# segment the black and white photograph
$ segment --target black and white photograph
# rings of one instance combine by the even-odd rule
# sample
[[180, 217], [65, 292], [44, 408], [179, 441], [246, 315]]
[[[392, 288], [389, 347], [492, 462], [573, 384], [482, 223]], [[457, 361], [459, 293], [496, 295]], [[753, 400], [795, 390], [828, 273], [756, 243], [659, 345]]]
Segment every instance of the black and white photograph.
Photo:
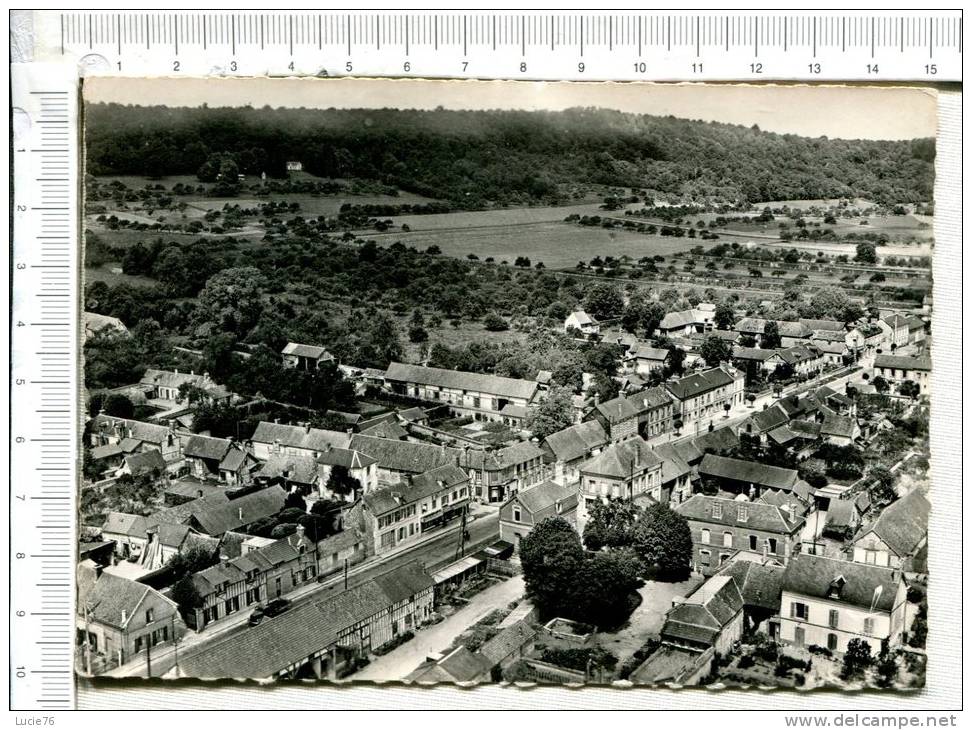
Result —
[[901, 692], [925, 688], [927, 657], [928, 620], [931, 384], [937, 98], [934, 89], [868, 85], [584, 83], [513, 81], [95, 77], [82, 87], [83, 386], [74, 671], [104, 687], [119, 679], [462, 685], [501, 684], [512, 694], [534, 685], [670, 687]]

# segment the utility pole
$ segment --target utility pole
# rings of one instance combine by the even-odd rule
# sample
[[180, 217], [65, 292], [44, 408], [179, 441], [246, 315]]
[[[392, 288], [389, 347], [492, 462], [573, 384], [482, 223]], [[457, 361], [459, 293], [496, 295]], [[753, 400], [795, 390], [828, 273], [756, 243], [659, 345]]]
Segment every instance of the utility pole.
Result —
[[459, 532], [459, 544], [457, 548], [455, 559], [457, 560], [460, 558], [465, 556], [465, 545], [466, 523], [467, 508], [469, 504], [463, 505]]
[[174, 651], [174, 667], [176, 671], [175, 673], [178, 677], [178, 636], [176, 631], [175, 616], [173, 613], [172, 620], [173, 647]]

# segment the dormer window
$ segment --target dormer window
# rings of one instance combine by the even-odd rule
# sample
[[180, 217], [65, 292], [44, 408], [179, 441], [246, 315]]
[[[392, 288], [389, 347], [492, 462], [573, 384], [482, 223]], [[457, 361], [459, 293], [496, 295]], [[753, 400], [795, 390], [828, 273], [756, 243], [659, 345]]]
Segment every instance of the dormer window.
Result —
[[722, 518], [722, 504], [717, 502], [713, 503], [712, 510], [712, 514], [713, 518]]
[[740, 522], [746, 522], [748, 519], [748, 507], [744, 505], [739, 505], [737, 512], [737, 520]]
[[830, 584], [828, 594], [828, 598], [839, 598], [846, 581], [842, 575], [838, 575]]

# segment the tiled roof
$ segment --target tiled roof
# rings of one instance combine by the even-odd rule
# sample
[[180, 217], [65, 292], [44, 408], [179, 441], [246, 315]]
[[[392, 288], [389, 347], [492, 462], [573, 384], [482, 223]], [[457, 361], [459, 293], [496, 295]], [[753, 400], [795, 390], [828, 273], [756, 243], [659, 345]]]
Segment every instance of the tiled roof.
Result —
[[398, 412], [398, 416], [404, 420], [410, 422], [428, 420], [428, 415], [422, 408], [416, 407], [410, 407], [412, 408], [407, 408]]
[[187, 457], [192, 457], [220, 461], [226, 454], [232, 444], [229, 439], [217, 438], [199, 435], [193, 435], [188, 440], [183, 449], [183, 455]]
[[660, 633], [663, 639], [685, 640], [714, 644], [718, 635], [739, 613], [743, 607], [743, 599], [733, 577], [726, 575], [715, 575], [700, 586], [682, 602], [672, 608], [668, 613]]
[[522, 441], [492, 451], [470, 450], [461, 453], [460, 463], [464, 467], [478, 470], [493, 471], [499, 471], [543, 457], [543, 453], [539, 446], [531, 441]]
[[478, 652], [489, 662], [491, 667], [499, 664], [519, 650], [536, 636], [537, 630], [525, 621], [521, 620], [505, 628], [498, 634], [484, 643]]
[[916, 357], [879, 354], [874, 358], [874, 368], [891, 368], [905, 370], [931, 371], [931, 361], [929, 357]]
[[155, 524], [163, 522], [174, 523], [185, 523], [194, 513], [208, 509], [217, 504], [223, 504], [229, 501], [229, 494], [225, 488], [216, 488], [211, 492], [205, 493], [203, 497], [194, 499], [188, 502], [163, 509], [151, 515], [148, 519], [150, 524]]
[[417, 574], [422, 569], [412, 563], [344, 591], [296, 606], [290, 610], [258, 625], [209, 643], [180, 657], [180, 676], [204, 678], [228, 678], [245, 677], [253, 679], [268, 678], [305, 660], [309, 655], [328, 648], [336, 643], [341, 632], [357, 624], [368, 620], [400, 600], [411, 597], [403, 594], [415, 586], [424, 591], [432, 583], [423, 584]]
[[314, 451], [322, 451], [328, 446], [346, 448], [351, 437], [346, 433], [321, 429], [309, 428], [297, 425], [290, 425], [261, 421], [258, 425], [251, 439], [252, 442], [271, 444], [278, 440], [282, 446]]
[[853, 501], [849, 499], [831, 499], [827, 510], [826, 523], [828, 526], [841, 527], [854, 527], [858, 518], [858, 512], [857, 507]]
[[[754, 413], [749, 417], [748, 421], [752, 423], [753, 431], [757, 434], [761, 434], [769, 431], [788, 422], [789, 418], [788, 414], [778, 405], [774, 404], [773, 406]], [[741, 430], [746, 431], [745, 424]]]
[[828, 330], [830, 331], [843, 330], [845, 323], [834, 320], [810, 319], [803, 318], [798, 321], [810, 330]]
[[902, 557], [913, 555], [927, 535], [930, 502], [916, 489], [904, 497], [895, 501], [884, 509], [876, 521], [862, 529], [857, 539], [871, 532], [875, 534], [892, 549], [897, 556]]
[[418, 474], [445, 464], [456, 463], [461, 453], [458, 449], [430, 444], [375, 437], [358, 434], [351, 436], [349, 448], [363, 453], [377, 460], [379, 468], [394, 471]]
[[[689, 520], [734, 527], [742, 527], [785, 535], [793, 534], [805, 520], [796, 514], [789, 514], [779, 507], [761, 502], [747, 502], [700, 494], [695, 494], [674, 509]], [[716, 512], [721, 508], [721, 514]]]
[[415, 682], [423, 684], [440, 683], [461, 683], [474, 682], [484, 678], [491, 668], [487, 659], [480, 654], [472, 652], [464, 646], [459, 646], [437, 662], [431, 662], [424, 664], [404, 678], [410, 682]]
[[[103, 573], [92, 583], [84, 583], [86, 590], [79, 591], [78, 604], [78, 612], [86, 610], [89, 620], [124, 629], [148, 594], [154, 594], [160, 599], [173, 605], [171, 601], [148, 586], [120, 576], [109, 573]], [[79, 588], [83, 585], [79, 581]]]
[[408, 432], [400, 424], [394, 421], [384, 421], [363, 429], [359, 432], [363, 435], [389, 439], [400, 440], [408, 436]]
[[252, 523], [260, 519], [274, 515], [282, 510], [286, 497], [286, 491], [280, 487], [275, 485], [243, 496], [224, 503], [206, 507], [193, 513], [192, 517], [207, 535], [218, 535]]
[[584, 310], [577, 310], [572, 313], [568, 319], [571, 319], [580, 325], [597, 324], [597, 321], [589, 315]]
[[629, 358], [645, 360], [662, 362], [666, 360], [670, 357], [671, 351], [665, 348], [660, 348], [644, 345], [646, 346], [640, 346], [628, 356]]
[[[893, 569], [828, 557], [797, 553], [789, 559], [783, 577], [783, 590], [804, 596], [834, 600], [868, 609], [887, 612], [892, 611], [902, 576]], [[834, 594], [834, 589], [842, 583], [841, 589]]]
[[777, 353], [784, 362], [790, 365], [797, 365], [801, 363], [819, 358], [820, 354], [818, 350], [812, 345], [802, 346], [799, 345], [777, 350]]
[[693, 447], [703, 454], [712, 451], [716, 452], [734, 449], [739, 445], [739, 438], [733, 429], [724, 427], [714, 429], [691, 440]]
[[276, 454], [271, 456], [255, 474], [255, 478], [274, 479], [281, 478], [297, 484], [313, 484], [317, 481], [318, 473], [317, 462], [312, 455], [300, 454], [294, 455], [284, 454]]
[[600, 453], [582, 464], [579, 468], [581, 472], [620, 479], [630, 478], [632, 474], [650, 470], [661, 467], [661, 460], [641, 438], [634, 438], [625, 441], [613, 444]]
[[392, 570], [387, 571], [373, 577], [372, 581], [382, 590], [390, 605], [403, 601], [434, 587], [434, 581], [419, 562], [413, 560]]
[[602, 447], [608, 443], [609, 439], [600, 422], [596, 420], [590, 420], [567, 428], [547, 436], [544, 442], [553, 454], [556, 460], [564, 462], [570, 462], [580, 458], [585, 458], [593, 449]]
[[745, 460], [719, 456], [714, 454], [706, 454], [701, 463], [699, 469], [700, 474], [708, 475], [719, 478], [724, 478], [779, 489], [792, 490], [798, 479], [798, 475], [796, 470], [782, 468]]
[[777, 351], [770, 349], [764, 349], [749, 347], [734, 346], [732, 353], [732, 358], [740, 360], [745, 360], [762, 362], [774, 356]]
[[552, 507], [559, 501], [565, 511], [569, 511], [577, 505], [577, 491], [549, 480], [540, 483], [519, 491], [513, 498], [521, 504], [530, 514], [535, 514]]
[[131, 537], [146, 538], [146, 530], [149, 525], [145, 517], [139, 515], [116, 512], [109, 512], [102, 527], [102, 532], [107, 533], [125, 535]]
[[283, 349], [282, 354], [308, 358], [310, 359], [317, 360], [325, 356], [331, 357], [324, 347], [289, 342]]
[[731, 385], [734, 381], [734, 377], [722, 367], [716, 367], [705, 371], [686, 376], [673, 382], [667, 382], [664, 387], [676, 398], [683, 401], [723, 386]]
[[204, 375], [199, 374], [153, 369], [147, 369], [140, 382], [143, 385], [149, 385], [158, 387], [177, 388], [184, 384], [189, 384], [202, 387], [207, 379]]
[[434, 491], [438, 489], [449, 488], [463, 484], [469, 481], [468, 475], [455, 464], [446, 464], [423, 473], [414, 476], [411, 483], [413, 489], [420, 490], [430, 489]]
[[668, 443], [654, 447], [655, 454], [662, 459], [662, 483], [667, 484], [671, 483], [683, 477], [692, 473], [692, 468], [684, 458], [679, 454], [677, 449], [672, 444]]
[[124, 461], [132, 475], [138, 475], [148, 473], [155, 471], [164, 472], [166, 469], [166, 463], [160, 451], [156, 450], [148, 450], [150, 451], [132, 453], [125, 456]]
[[171, 547], [180, 548], [190, 532], [190, 528], [184, 525], [167, 523], [161, 523], [147, 529], [147, 533], [152, 533], [157, 534], [160, 544]]
[[681, 310], [683, 311], [670, 312], [666, 314], [658, 325], [658, 329], [663, 330], [681, 328], [695, 323], [697, 318], [695, 310]]
[[90, 453], [91, 459], [96, 461], [120, 455], [124, 453], [119, 444], [108, 444], [91, 448]]
[[732, 575], [741, 594], [745, 605], [778, 612], [780, 608], [780, 601], [784, 566], [770, 562], [758, 562], [750, 560], [731, 560], [719, 570], [719, 574]]
[[324, 450], [315, 461], [319, 464], [331, 466], [342, 466], [348, 469], [356, 469], [365, 468], [373, 464], [377, 463], [377, 460], [361, 452], [350, 449], [334, 448]]
[[228, 451], [218, 465], [218, 469], [233, 472], [237, 472], [244, 464], [247, 460], [249, 455], [241, 448], [234, 446]]
[[164, 444], [170, 434], [168, 427], [130, 419], [125, 419], [99, 414], [92, 419], [91, 428], [92, 432], [99, 432], [103, 430], [107, 433], [114, 433], [117, 426], [122, 432], [122, 438], [130, 437], [153, 444]]
[[386, 381], [421, 384], [463, 390], [513, 398], [532, 399], [539, 385], [534, 381], [509, 378], [492, 375], [458, 371], [392, 362], [387, 369], [385, 376]]
[[623, 396], [600, 403], [596, 406], [597, 411], [602, 414], [609, 423], [616, 424], [648, 413], [652, 410], [671, 403], [673, 399], [660, 387], [654, 387], [627, 396]]

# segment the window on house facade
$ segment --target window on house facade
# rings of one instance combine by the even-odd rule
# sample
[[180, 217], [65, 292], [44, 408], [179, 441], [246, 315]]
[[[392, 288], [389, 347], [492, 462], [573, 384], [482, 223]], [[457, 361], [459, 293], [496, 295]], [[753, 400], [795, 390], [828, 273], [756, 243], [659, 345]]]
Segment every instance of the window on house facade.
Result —
[[829, 610], [828, 624], [830, 628], [838, 628], [839, 616], [838, 610], [834, 609]]
[[719, 563], [720, 565], [724, 565], [728, 559], [729, 559], [730, 555], [729, 553], [720, 553], [720, 558]]
[[755, 535], [749, 535], [749, 544], [750, 550], [754, 551], [758, 551], [758, 537]]
[[790, 611], [790, 617], [808, 621], [809, 609], [808, 605], [800, 602], [791, 602]]
[[777, 554], [777, 540], [774, 538], [768, 538], [769, 553]]
[[710, 533], [709, 529], [702, 528], [700, 539], [703, 544], [709, 544], [710, 540]]
[[863, 624], [863, 633], [866, 635], [874, 635], [874, 618], [865, 618]]
[[712, 508], [712, 514], [713, 518], [722, 518], [722, 503], [713, 503]]
[[521, 512], [519, 508], [514, 506], [513, 511], [513, 520], [516, 522], [521, 522]]
[[733, 535], [730, 531], [723, 532], [723, 546], [731, 548], [733, 545]]
[[711, 555], [710, 551], [706, 550], [699, 550], [699, 561], [702, 566], [709, 566], [711, 563]]
[[827, 648], [832, 651], [835, 651], [837, 648], [838, 639], [837, 635], [833, 633], [829, 633], [827, 637]]
[[154, 620], [154, 609], [147, 609], [145, 615], [145, 620], [146, 624], [151, 624]]

